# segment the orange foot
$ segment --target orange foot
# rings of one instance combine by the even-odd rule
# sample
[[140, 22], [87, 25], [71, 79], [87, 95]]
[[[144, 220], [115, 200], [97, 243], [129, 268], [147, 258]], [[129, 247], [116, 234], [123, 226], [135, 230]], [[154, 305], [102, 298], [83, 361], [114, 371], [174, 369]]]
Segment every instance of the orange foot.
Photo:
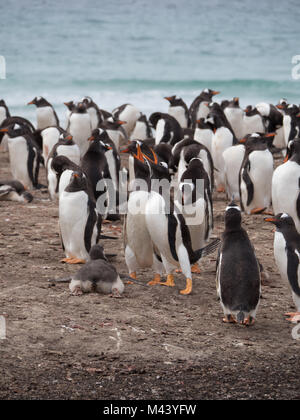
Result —
[[168, 274], [167, 277], [167, 281], [165, 282], [160, 282], [159, 284], [170, 287], [174, 287], [175, 286], [174, 277], [172, 274]]
[[[197, 262], [196, 264], [192, 265], [191, 270], [192, 273], [198, 274], [202, 273], [201, 272], [200, 268]], [[182, 270], [180, 269], [176, 269], [176, 273], [182, 273]]]
[[[131, 272], [129, 275], [129, 277], [135, 280], [137, 279], [136, 272]], [[131, 281], [126, 281], [126, 284], [131, 285], [135, 283]]]
[[186, 280], [186, 287], [185, 289], [180, 291], [180, 294], [185, 295], [187, 295], [191, 293], [192, 291], [192, 279], [188, 278]]
[[296, 323], [300, 322], [300, 312], [296, 312], [292, 313], [285, 313], [285, 316], [289, 317], [286, 320], [293, 323]]
[[77, 258], [71, 258], [73, 259], [68, 259], [67, 263], [70, 264], [85, 264], [86, 262], [85, 260]]
[[225, 191], [225, 187], [223, 186], [221, 186], [217, 188], [217, 192], [220, 193], [224, 193]]
[[261, 214], [265, 212], [263, 211], [265, 211], [267, 207], [263, 207], [265, 208], [255, 208], [251, 210], [250, 214]]
[[161, 280], [161, 278], [160, 274], [155, 274], [154, 278], [152, 278], [154, 279], [150, 281], [146, 284], [149, 285], [153, 285], [160, 284]]
[[255, 319], [253, 317], [249, 316], [249, 317], [245, 319], [243, 324], [246, 326], [250, 326], [254, 325], [255, 321]]
[[109, 296], [109, 297], [116, 298], [122, 298], [122, 297], [118, 289], [114, 288], [113, 290], [112, 288], [112, 292]]
[[223, 317], [223, 322], [226, 323], [237, 323], [237, 322], [234, 317], [230, 314], [231, 315], [226, 315], [224, 319]]

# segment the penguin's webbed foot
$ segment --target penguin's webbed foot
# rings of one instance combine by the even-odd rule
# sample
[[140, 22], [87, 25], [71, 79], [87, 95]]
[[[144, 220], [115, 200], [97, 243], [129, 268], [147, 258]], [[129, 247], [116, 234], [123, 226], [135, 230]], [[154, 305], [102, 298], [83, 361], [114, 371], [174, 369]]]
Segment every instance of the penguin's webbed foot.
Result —
[[117, 288], [113, 288], [111, 294], [110, 293], [109, 297], [114, 298], [122, 298], [122, 297], [118, 289]]
[[255, 321], [256, 320], [252, 317], [250, 316], [244, 320], [243, 324], [246, 326], [250, 326], [254, 325]]
[[167, 278], [166, 282], [160, 282], [159, 284], [170, 287], [174, 287], [175, 286], [174, 277], [172, 274], [168, 274], [167, 277]]
[[86, 262], [87, 261], [82, 259], [76, 258], [72, 258], [74, 259], [71, 259], [66, 263], [71, 264], [85, 264]]
[[296, 323], [300, 322], [300, 312], [295, 312], [293, 313], [285, 313], [285, 316], [287, 316], [286, 320], [292, 323]]
[[191, 278], [187, 278], [186, 281], [186, 287], [185, 289], [180, 291], [180, 294], [185, 295], [187, 295], [191, 293], [192, 291], [192, 280]]
[[[136, 280], [137, 279], [136, 272], [131, 272], [129, 275], [129, 277], [133, 279], [134, 280]], [[127, 283], [125, 284], [129, 285], [133, 285], [135, 283], [129, 280], [125, 282]]]
[[[192, 265], [191, 268], [191, 272], [196, 274], [200, 274], [201, 272], [200, 268], [198, 264], [199, 263], [196, 263]], [[183, 270], [179, 269], [174, 270], [177, 272], [175, 273], [182, 273], [182, 271]]]
[[76, 286], [78, 287], [75, 287], [71, 294], [73, 296], [79, 296], [83, 295], [83, 292], [80, 286]]
[[217, 192], [220, 193], [225, 193], [225, 187], [223, 186], [221, 186], [217, 188]]
[[152, 278], [154, 279], [150, 281], [146, 284], [149, 285], [155, 285], [160, 284], [161, 280], [161, 278], [160, 274], [155, 274], [154, 278]]
[[268, 208], [266, 207], [262, 208], [256, 208], [252, 209], [250, 213], [251, 215], [258, 214], [264, 214], [264, 211]]
[[237, 323], [237, 322], [234, 317], [230, 314], [228, 315], [226, 315], [224, 319], [223, 317], [223, 322], [226, 323]]

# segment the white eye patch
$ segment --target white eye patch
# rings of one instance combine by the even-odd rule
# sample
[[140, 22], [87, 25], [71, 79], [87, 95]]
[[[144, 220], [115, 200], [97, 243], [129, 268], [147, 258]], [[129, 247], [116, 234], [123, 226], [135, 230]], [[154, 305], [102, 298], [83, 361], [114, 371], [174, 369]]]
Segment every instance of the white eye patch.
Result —
[[225, 211], [227, 211], [231, 209], [235, 209], [239, 211], [241, 211], [240, 207], [236, 205], [234, 206], [227, 206]]
[[162, 166], [167, 169], [168, 169], [168, 166], [166, 162], [161, 162], [159, 163], [161, 167]]
[[203, 92], [208, 93], [209, 93], [209, 89], [206, 88], [206, 90], [205, 88]]
[[254, 133], [250, 136], [252, 137], [256, 137], [257, 138], [261, 136], [257, 133]]
[[288, 214], [284, 213], [281, 215], [281, 219], [287, 218], [290, 216]]

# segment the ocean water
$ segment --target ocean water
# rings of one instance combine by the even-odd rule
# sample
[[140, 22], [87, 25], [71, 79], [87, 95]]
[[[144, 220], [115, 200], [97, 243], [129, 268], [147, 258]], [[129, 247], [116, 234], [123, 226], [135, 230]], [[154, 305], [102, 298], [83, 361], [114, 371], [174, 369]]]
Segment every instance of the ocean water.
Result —
[[36, 96], [44, 96], [55, 106], [63, 125], [65, 110], [63, 102], [89, 95], [104, 109], [110, 110], [124, 103], [132, 103], [147, 115], [155, 111], [167, 111], [168, 103], [162, 97], [176, 94], [182, 97], [188, 105], [206, 87], [222, 91], [218, 99], [231, 98], [238, 95], [243, 106], [263, 101], [276, 103], [282, 96], [294, 103], [300, 103], [300, 80], [292, 79], [292, 57], [300, 54], [300, 4], [298, 0], [248, 0], [244, 1], [232, 0], [80, 0], [8, 0], [0, 3], [0, 54], [6, 59], [6, 79], [0, 81], [0, 97], [4, 98], [14, 115], [21, 115], [35, 121], [35, 108], [25, 105]]

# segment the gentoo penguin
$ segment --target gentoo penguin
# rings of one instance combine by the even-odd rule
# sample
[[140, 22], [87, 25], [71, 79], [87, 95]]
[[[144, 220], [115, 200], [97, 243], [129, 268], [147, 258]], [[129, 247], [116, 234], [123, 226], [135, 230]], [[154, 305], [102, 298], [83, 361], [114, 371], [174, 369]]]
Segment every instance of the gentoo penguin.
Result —
[[67, 128], [67, 132], [72, 135], [74, 141], [78, 146], [80, 150], [81, 158], [85, 154], [89, 146], [88, 138], [91, 136], [92, 129], [90, 115], [88, 114], [86, 104], [80, 102], [74, 106], [69, 118], [69, 123]]
[[57, 173], [52, 169], [52, 165], [53, 159], [57, 156], [65, 156], [77, 165], [81, 164], [80, 163], [80, 151], [78, 146], [74, 143], [71, 135], [66, 133], [62, 133], [59, 138], [59, 140], [54, 146], [49, 156], [46, 164], [46, 168], [48, 184], [48, 189], [51, 199], [54, 200], [59, 196], [58, 190], [59, 190], [58, 180]]
[[300, 235], [297, 231], [292, 217], [286, 213], [280, 213], [273, 217], [265, 218], [265, 221], [273, 223], [276, 227], [274, 239], [274, 255], [277, 266], [282, 279], [288, 282], [291, 288], [293, 300], [297, 311], [296, 313], [288, 313], [285, 315], [289, 316], [288, 320], [292, 322], [300, 322], [300, 267], [299, 263], [300, 259]]
[[273, 169], [273, 157], [271, 152], [270, 152], [268, 143], [272, 143], [275, 134], [269, 133], [265, 134], [259, 133], [253, 133], [247, 140], [245, 144], [245, 153], [239, 174], [240, 198], [242, 210], [249, 214], [255, 214], [263, 212], [271, 205], [271, 193]]
[[232, 146], [237, 143], [237, 139], [234, 132], [225, 115], [220, 105], [216, 103], [214, 103], [209, 106], [210, 111], [206, 121], [214, 126], [214, 134], [212, 140], [212, 145], [211, 149], [214, 166], [216, 169], [215, 176], [216, 186], [218, 192], [225, 192], [225, 164], [223, 156], [223, 152], [228, 148]]
[[239, 139], [243, 138], [244, 132], [244, 125], [243, 123], [244, 113], [243, 109], [240, 108], [239, 102], [239, 98], [235, 96], [224, 109], [224, 112], [226, 117], [234, 132], [236, 137]]
[[[10, 113], [6, 104], [4, 100], [2, 98], [0, 101], [0, 127], [4, 120], [10, 117]], [[4, 135], [2, 140], [2, 136], [0, 139], [0, 151], [1, 151], [5, 152], [8, 151], [8, 146], [7, 142], [8, 140], [6, 135]]]
[[69, 122], [70, 116], [76, 105], [73, 100], [72, 100], [68, 102], [64, 102], [64, 104], [67, 108], [66, 115], [66, 127], [70, 126], [69, 125]]
[[[13, 116], [6, 118], [2, 123], [0, 127], [1, 128], [5, 128], [14, 124], [18, 124], [20, 126], [26, 126], [26, 127], [31, 134], [34, 140], [40, 151], [41, 153], [42, 151], [42, 138], [39, 130], [36, 130], [32, 123], [28, 120], [22, 117], [18, 116]], [[3, 136], [7, 137], [5, 133], [5, 132], [1, 133], [0, 134], [0, 144], [3, 137]]]
[[[244, 158], [245, 152], [245, 144], [246, 138], [241, 139], [241, 143], [236, 144], [226, 149], [223, 153], [224, 164], [225, 182], [225, 188], [228, 200], [240, 200], [239, 185], [239, 175], [241, 166]], [[250, 137], [250, 135], [247, 136]]]
[[10, 167], [13, 178], [19, 181], [28, 189], [39, 188], [38, 179], [39, 172], [41, 161], [41, 156], [38, 147], [34, 141], [33, 136], [31, 132], [26, 125], [12, 124], [7, 127], [0, 129], [0, 132], [7, 133], [8, 139], [8, 143]]
[[256, 105], [257, 109], [262, 116], [264, 120], [266, 129], [265, 131], [270, 133], [277, 132], [273, 142], [273, 145], [278, 148], [285, 148], [286, 146], [283, 129], [283, 113], [272, 104], [264, 103], [260, 103]]
[[152, 131], [149, 123], [146, 116], [143, 113], [138, 119], [132, 132], [130, 138], [130, 140], [145, 140], [145, 139], [153, 137]]
[[213, 96], [214, 96], [220, 93], [220, 92], [209, 89], [204, 89], [199, 96], [196, 97], [192, 103], [189, 109], [189, 111], [191, 122], [191, 127], [194, 128], [196, 127], [196, 121], [202, 118], [206, 118], [209, 112], [209, 110], [207, 106], [212, 100]]
[[44, 159], [45, 164], [46, 163], [54, 145], [58, 142], [61, 135], [61, 134], [65, 133], [65, 130], [57, 126], [51, 126], [53, 127], [48, 127], [40, 131], [40, 134], [42, 138], [42, 142], [43, 146], [42, 155]]
[[[170, 184], [164, 183], [165, 188], [154, 188], [154, 185], [160, 186], [160, 182], [151, 186], [151, 191], [147, 201], [145, 210], [146, 220], [146, 225], [155, 249], [159, 254], [167, 274], [167, 282], [159, 284], [172, 287], [175, 285], [174, 278], [172, 273], [175, 268], [180, 268], [186, 279], [186, 287], [179, 293], [186, 295], [192, 293], [192, 286], [191, 265], [195, 264], [202, 257], [209, 254], [215, 250], [220, 240], [215, 240], [205, 247], [197, 250], [192, 250], [192, 243], [190, 233], [184, 217], [174, 202], [170, 194]], [[167, 168], [161, 163], [159, 165], [152, 162], [148, 162], [151, 168], [152, 179], [162, 180], [164, 175], [163, 169], [167, 175]]]
[[241, 225], [242, 220], [241, 215], [241, 209], [233, 202], [226, 208], [225, 217], [225, 230], [222, 236], [217, 262], [216, 282], [217, 284], [217, 294], [225, 315], [224, 322], [232, 323], [236, 322], [242, 324], [250, 326], [254, 323], [260, 299], [261, 291], [261, 284], [259, 264], [253, 247], [246, 231]]
[[178, 122], [183, 129], [189, 127], [190, 123], [189, 112], [188, 108], [186, 104], [182, 99], [183, 98], [177, 98], [176, 95], [175, 96], [165, 97], [164, 99], [168, 100], [169, 102], [168, 114], [174, 117]]
[[25, 189], [22, 183], [16, 180], [12, 180], [8, 181], [4, 180], [0, 180], [0, 200], [10, 201], [25, 202], [29, 203], [33, 200], [33, 196], [27, 191]]
[[32, 100], [32, 101], [27, 104], [30, 105], [34, 104], [37, 108], [37, 129], [40, 130], [50, 126], [59, 126], [59, 120], [55, 111], [53, 107], [45, 98], [41, 97], [37, 97]]
[[155, 144], [158, 144], [162, 142], [166, 143], [170, 143], [172, 146], [184, 138], [184, 134], [183, 130], [177, 120], [173, 117], [171, 115], [159, 112], [156, 112], [150, 115], [149, 120], [152, 125], [156, 129], [155, 136]]
[[105, 120], [100, 123], [99, 127], [102, 131], [105, 130], [108, 135], [113, 142], [117, 151], [119, 151], [120, 146], [123, 136], [121, 129], [126, 123], [125, 121], [117, 120], [113, 118], [112, 119], [110, 118], [109, 120]]
[[257, 132], [264, 133], [266, 130], [265, 123], [263, 118], [259, 112], [256, 107], [252, 107], [252, 105], [250, 105], [245, 108], [244, 112], [245, 112], [243, 119], [244, 132], [242, 136], [246, 136], [247, 134], [251, 134], [255, 132]]
[[196, 121], [196, 125], [194, 133], [194, 140], [202, 144], [207, 147], [211, 154], [212, 144], [212, 140], [214, 132], [214, 128], [213, 125], [208, 122], [207, 122], [205, 118], [202, 118]]
[[[129, 274], [131, 278], [137, 279], [137, 270], [140, 268], [152, 268], [154, 272], [154, 279], [147, 284], [152, 285], [160, 283], [163, 272], [163, 268], [159, 254], [154, 250], [152, 241], [146, 225], [145, 210], [151, 188], [151, 171], [149, 162], [142, 153], [140, 144], [136, 143], [137, 152], [135, 154], [133, 148], [129, 151], [133, 155], [134, 163], [133, 167], [134, 171], [134, 183], [132, 182], [127, 205], [127, 210], [124, 221], [124, 239], [125, 259]], [[159, 160], [153, 151], [153, 156], [156, 162]], [[161, 166], [164, 163], [160, 162]]]
[[100, 236], [102, 219], [96, 209], [96, 204], [92, 196], [90, 196], [86, 177], [82, 172], [73, 172], [71, 178], [70, 182], [61, 194], [59, 201], [59, 223], [61, 238], [66, 257], [62, 261], [70, 264], [85, 263], [89, 258], [89, 253], [92, 246], [98, 243]]
[[86, 105], [88, 114], [90, 115], [92, 130], [96, 129], [103, 120], [103, 118], [101, 114], [101, 112], [97, 104], [93, 101], [91, 97], [87, 96], [83, 98], [82, 101]]
[[300, 234], [300, 140], [299, 138], [291, 140], [288, 145], [288, 153], [286, 162], [276, 168], [274, 171], [272, 179], [272, 202], [274, 214], [283, 213], [288, 213], [293, 219], [297, 230]]
[[298, 106], [294, 104], [291, 104], [286, 107], [284, 116], [283, 120], [284, 138], [285, 136], [286, 146], [290, 140], [292, 140], [297, 137], [300, 137], [300, 121], [299, 114], [300, 110]]
[[131, 133], [135, 126], [136, 122], [141, 115], [141, 112], [134, 106], [130, 104], [124, 104], [119, 107], [115, 108], [112, 112], [112, 114], [115, 120], [124, 121], [125, 123], [123, 127], [125, 130], [128, 138], [130, 138]]

